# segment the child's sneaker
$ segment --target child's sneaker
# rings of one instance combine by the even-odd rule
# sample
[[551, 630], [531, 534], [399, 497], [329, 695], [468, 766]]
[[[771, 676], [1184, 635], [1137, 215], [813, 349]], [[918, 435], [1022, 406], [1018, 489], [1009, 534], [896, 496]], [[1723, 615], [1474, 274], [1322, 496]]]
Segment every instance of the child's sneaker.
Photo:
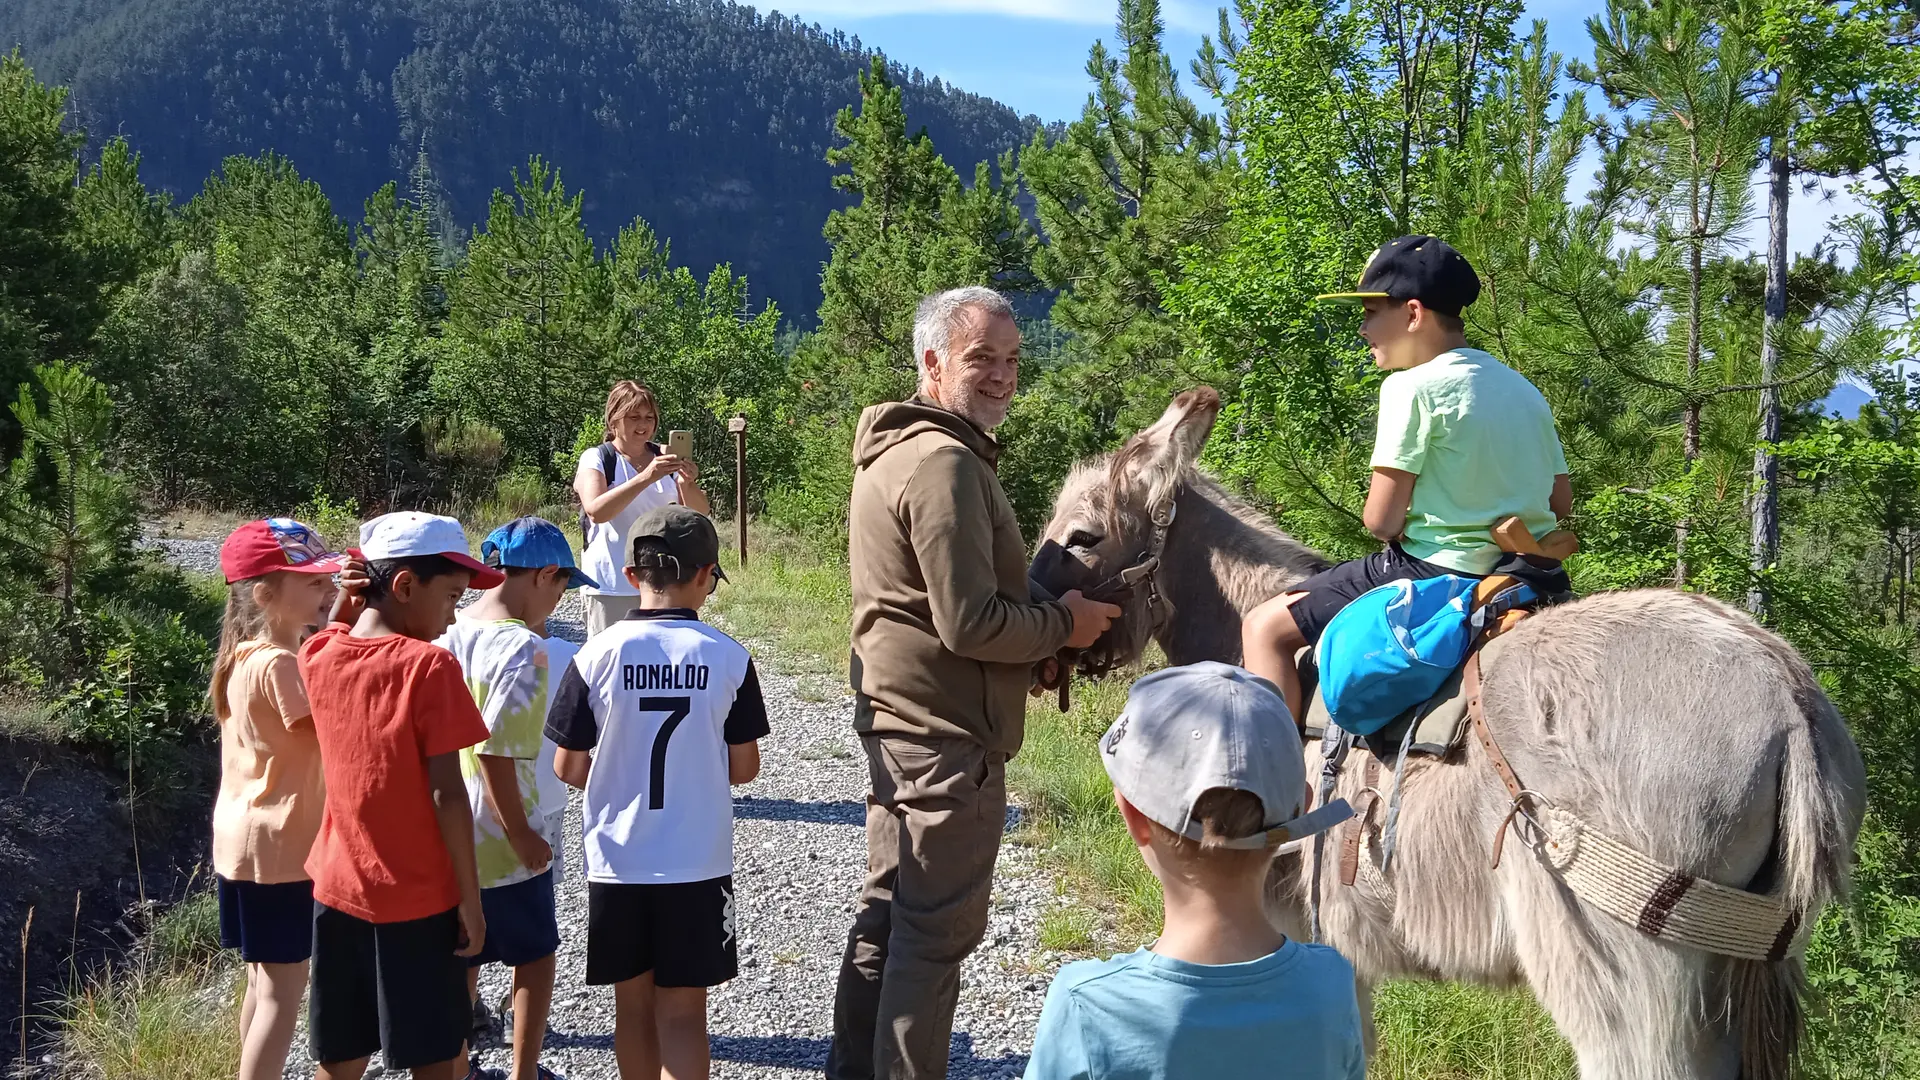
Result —
[[544, 1065], [536, 1065], [536, 1080], [565, 1080]]
[[504, 1071], [487, 1069], [481, 1066], [478, 1054], [469, 1057], [469, 1071], [465, 1076], [464, 1080], [507, 1080], [507, 1075]]

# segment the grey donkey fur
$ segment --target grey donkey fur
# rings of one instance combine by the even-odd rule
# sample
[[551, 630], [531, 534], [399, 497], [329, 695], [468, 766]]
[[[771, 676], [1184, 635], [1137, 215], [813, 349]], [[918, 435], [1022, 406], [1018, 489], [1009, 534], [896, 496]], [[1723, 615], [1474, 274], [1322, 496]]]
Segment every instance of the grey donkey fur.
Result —
[[[1801, 657], [1785, 642], [1736, 610], [1707, 598], [1664, 589], [1599, 594], [1537, 614], [1512, 631], [1512, 645], [1484, 673], [1485, 714], [1513, 766], [1528, 786], [1662, 863], [1732, 886], [1770, 893], [1805, 913], [1805, 926], [1846, 889], [1864, 804], [1865, 770], [1854, 740]], [[1776, 964], [1741, 961], [1659, 941], [1579, 902], [1524, 845], [1511, 841], [1500, 867], [1490, 868], [1491, 842], [1510, 802], [1477, 743], [1440, 762], [1417, 760], [1406, 769], [1400, 833], [1391, 881], [1365, 871], [1353, 887], [1340, 886], [1333, 843], [1320, 884], [1324, 939], [1355, 963], [1364, 1014], [1378, 982], [1402, 976], [1530, 987], [1571, 1045], [1586, 1080], [1768, 1080], [1789, 1076], [1800, 1031], [1804, 962], [1799, 952]], [[1171, 495], [1178, 513], [1167, 534], [1158, 585], [1166, 607], [1150, 628], [1144, 591], [1128, 605], [1109, 645], [1116, 660], [1136, 661], [1152, 636], [1172, 663], [1240, 660], [1240, 616], [1326, 564], [1193, 466], [1220, 410], [1218, 394], [1204, 387], [1179, 395], [1162, 417], [1116, 452], [1077, 466], [1065, 482], [1044, 537], [1072, 547], [1104, 574], [1134, 563], [1151, 543], [1148, 507]], [[1304, 939], [1307, 885], [1318, 870], [1311, 852], [1277, 861], [1272, 889], [1277, 922]], [[1338, 794], [1357, 795], [1361, 770], [1348, 766]], [[1319, 774], [1318, 741], [1304, 748], [1310, 777]], [[1377, 866], [1377, 830], [1367, 848]]]

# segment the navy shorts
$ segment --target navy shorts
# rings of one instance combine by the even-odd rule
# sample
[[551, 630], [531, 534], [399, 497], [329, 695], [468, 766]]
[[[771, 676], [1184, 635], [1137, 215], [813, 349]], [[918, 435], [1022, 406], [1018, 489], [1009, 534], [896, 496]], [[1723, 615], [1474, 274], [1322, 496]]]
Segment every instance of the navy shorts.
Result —
[[1398, 580], [1425, 579], [1450, 574], [1466, 577], [1476, 577], [1433, 564], [1406, 554], [1397, 543], [1362, 559], [1345, 562], [1305, 579], [1287, 592], [1307, 594], [1292, 604], [1289, 611], [1308, 645], [1316, 645], [1333, 616], [1360, 596], [1376, 587]]
[[617, 984], [651, 973], [659, 987], [714, 987], [734, 978], [738, 968], [733, 888], [731, 875], [697, 882], [648, 884], [588, 882], [589, 925], [585, 981], [587, 985]]
[[310, 958], [312, 950], [313, 902], [311, 881], [266, 884], [230, 880], [216, 876], [221, 946], [238, 950], [245, 963], [280, 964], [303, 963]]
[[356, 1061], [382, 1049], [388, 1070], [413, 1069], [450, 1061], [458, 1056], [471, 1031], [473, 1015], [466, 985], [467, 959], [456, 954], [461, 936], [457, 909], [406, 922], [375, 924], [315, 902], [311, 908], [313, 951], [309, 997], [310, 1049], [314, 1058], [325, 1065]]
[[482, 910], [487, 924], [482, 952], [468, 960], [469, 967], [479, 967], [487, 963], [499, 963], [513, 968], [555, 955], [559, 946], [559, 939], [553, 874], [551, 868], [537, 876], [521, 882], [481, 890]]

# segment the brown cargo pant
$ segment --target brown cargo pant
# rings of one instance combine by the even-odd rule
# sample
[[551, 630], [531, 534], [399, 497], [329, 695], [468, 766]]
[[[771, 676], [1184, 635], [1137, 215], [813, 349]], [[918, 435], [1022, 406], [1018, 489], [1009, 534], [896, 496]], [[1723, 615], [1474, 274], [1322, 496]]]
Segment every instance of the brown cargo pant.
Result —
[[980, 942], [986, 929], [993, 871], [1004, 826], [1006, 803], [1004, 775], [1006, 757], [965, 739], [872, 735], [863, 738], [872, 785], [867, 808], [868, 871], [839, 975], [834, 1008], [834, 1036], [826, 1068], [828, 1080], [937, 1080], [947, 1075], [950, 1037], [959, 989], [959, 966]]

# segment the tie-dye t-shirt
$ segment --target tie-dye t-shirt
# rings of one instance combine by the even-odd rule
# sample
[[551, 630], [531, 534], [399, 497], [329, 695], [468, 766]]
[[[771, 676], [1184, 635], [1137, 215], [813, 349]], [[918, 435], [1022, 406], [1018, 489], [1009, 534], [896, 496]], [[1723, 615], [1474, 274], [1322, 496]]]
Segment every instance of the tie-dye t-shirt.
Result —
[[436, 643], [459, 659], [465, 681], [490, 732], [487, 740], [461, 752], [460, 761], [470, 800], [475, 828], [475, 853], [480, 887], [491, 888], [517, 883], [537, 875], [521, 862], [487, 797], [479, 759], [481, 755], [513, 759], [521, 803], [528, 823], [558, 851], [561, 837], [552, 828], [559, 820], [543, 802], [543, 787], [538, 776], [550, 684], [548, 656], [544, 640], [518, 620], [489, 621], [459, 618]]

